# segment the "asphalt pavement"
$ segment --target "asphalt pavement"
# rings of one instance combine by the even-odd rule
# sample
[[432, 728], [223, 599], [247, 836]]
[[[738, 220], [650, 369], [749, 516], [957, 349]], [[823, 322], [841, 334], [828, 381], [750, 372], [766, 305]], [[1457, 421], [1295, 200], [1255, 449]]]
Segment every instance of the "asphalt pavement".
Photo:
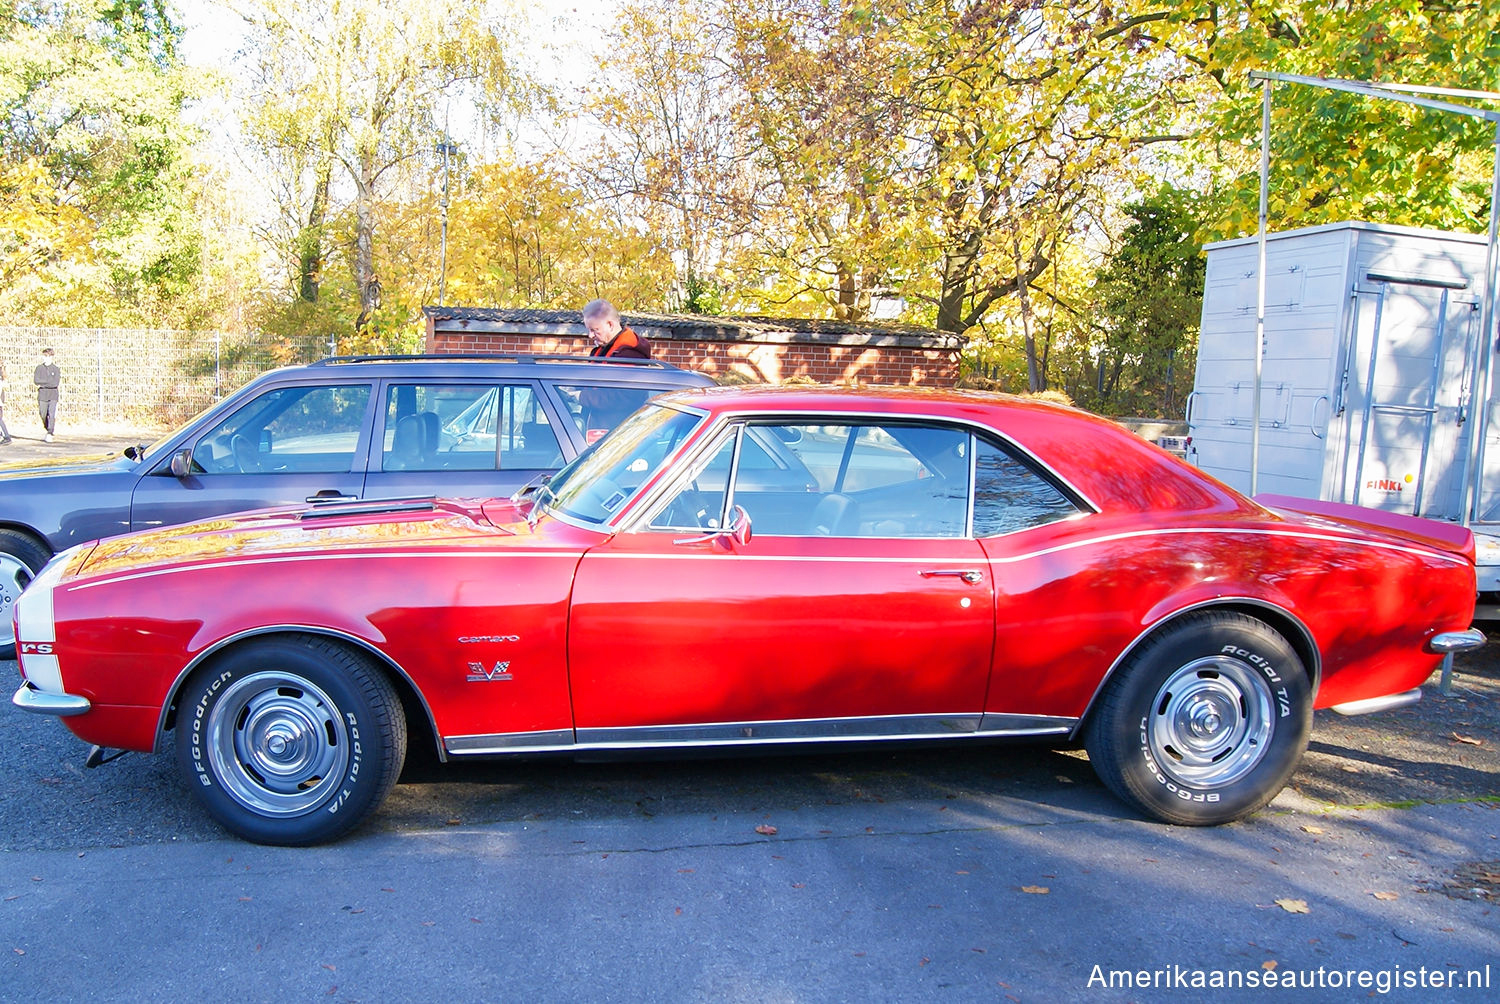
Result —
[[[1379, 996], [1382, 983], [1406, 1000], [1493, 1000], [1500, 980], [1500, 807], [1495, 795], [1423, 802], [1429, 748], [1381, 742], [1390, 726], [1368, 717], [1353, 748], [1320, 753], [1269, 809], [1242, 823], [1207, 829], [1169, 827], [1138, 818], [1103, 790], [1081, 753], [1017, 746], [648, 763], [495, 762], [413, 770], [369, 823], [335, 846], [309, 849], [262, 848], [228, 838], [197, 809], [168, 756], [130, 755], [91, 771], [82, 767], [84, 748], [57, 721], [0, 710], [0, 999], [178, 1000], [232, 994], [238, 999], [635, 1001], [1198, 1000], [1219, 980], [1228, 1000], [1262, 998], [1267, 980], [1302, 981], [1296, 1000], [1343, 1001]], [[1398, 800], [1365, 808], [1309, 796], [1370, 762], [1364, 744], [1397, 758]], [[13, 663], [0, 665], [0, 680], [17, 680]]]

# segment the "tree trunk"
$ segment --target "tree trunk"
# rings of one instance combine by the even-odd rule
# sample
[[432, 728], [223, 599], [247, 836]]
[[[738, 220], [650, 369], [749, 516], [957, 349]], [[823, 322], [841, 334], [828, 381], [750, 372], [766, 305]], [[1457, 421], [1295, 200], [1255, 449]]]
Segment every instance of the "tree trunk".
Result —
[[361, 310], [356, 322], [356, 330], [363, 334], [380, 305], [381, 286], [375, 273], [373, 258], [374, 210], [374, 182], [376, 171], [372, 158], [361, 157], [356, 184], [356, 235], [355, 276], [360, 297]]
[[299, 236], [299, 297], [306, 302], [316, 302], [318, 298], [321, 273], [324, 266], [324, 256], [322, 244], [323, 229], [328, 205], [331, 165], [325, 162], [319, 169], [314, 189], [307, 225]]

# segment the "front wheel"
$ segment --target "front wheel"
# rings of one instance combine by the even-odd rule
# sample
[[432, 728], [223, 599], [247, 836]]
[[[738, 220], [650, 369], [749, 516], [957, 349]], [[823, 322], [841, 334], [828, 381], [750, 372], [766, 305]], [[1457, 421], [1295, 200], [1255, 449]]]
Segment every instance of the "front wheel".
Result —
[[220, 824], [242, 838], [267, 845], [303, 846], [331, 840], [351, 830], [378, 806], [398, 778], [406, 749], [406, 729], [399, 699], [388, 680], [363, 657], [324, 639], [300, 637], [258, 641], [210, 662], [193, 674], [178, 700], [176, 748], [179, 768], [198, 799]]
[[1238, 613], [1208, 612], [1188, 616], [1145, 643], [1115, 672], [1085, 728], [1085, 745], [1096, 773], [1117, 796], [1144, 812], [1166, 822], [1189, 825], [1213, 825], [1238, 819], [1265, 806], [1285, 785], [1301, 759], [1311, 727], [1311, 686], [1308, 672], [1293, 647], [1266, 623]]

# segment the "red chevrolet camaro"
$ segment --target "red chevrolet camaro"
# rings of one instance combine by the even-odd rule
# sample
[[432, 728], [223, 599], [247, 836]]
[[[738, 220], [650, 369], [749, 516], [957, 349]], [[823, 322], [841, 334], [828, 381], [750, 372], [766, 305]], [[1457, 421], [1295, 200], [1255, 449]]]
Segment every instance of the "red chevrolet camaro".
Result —
[[1446, 652], [1473, 647], [1474, 543], [1466, 528], [1369, 510], [1281, 498], [1249, 500], [1112, 423], [1066, 407], [979, 394], [760, 388], [684, 392], [656, 400], [551, 479], [508, 500], [410, 499], [277, 509], [107, 539], [58, 554], [16, 604], [22, 709], [60, 716], [81, 739], [105, 748], [152, 751], [174, 746], [185, 781], [220, 824], [251, 841], [300, 845], [336, 838], [374, 811], [399, 775], [409, 742], [428, 744], [442, 758], [737, 748], [756, 750], [881, 741], [973, 742], [1020, 736], [1083, 744], [1104, 784], [1139, 811], [1169, 822], [1213, 825], [1262, 808], [1286, 783], [1304, 750], [1315, 706], [1357, 713], [1411, 701]]

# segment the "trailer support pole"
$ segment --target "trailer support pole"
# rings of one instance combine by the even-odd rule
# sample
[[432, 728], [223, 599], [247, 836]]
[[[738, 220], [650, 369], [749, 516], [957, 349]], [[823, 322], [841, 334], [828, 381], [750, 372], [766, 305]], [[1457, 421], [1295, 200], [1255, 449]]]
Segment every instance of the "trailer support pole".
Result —
[[1496, 300], [1500, 290], [1496, 275], [1497, 259], [1497, 239], [1500, 235], [1500, 124], [1496, 125], [1495, 156], [1481, 312], [1480, 331], [1478, 339], [1477, 377], [1471, 390], [1470, 418], [1472, 422], [1467, 454], [1461, 517], [1465, 526], [1480, 518], [1479, 508], [1483, 503], [1484, 464], [1485, 442], [1489, 430], [1492, 362], [1497, 346], [1495, 334]]
[[1267, 78], [1262, 81], [1263, 87], [1261, 151], [1259, 177], [1257, 295], [1252, 412], [1250, 477], [1250, 494], [1252, 498], [1257, 494], [1258, 482], [1262, 374], [1265, 338], [1268, 200], [1269, 181], [1270, 132], [1273, 81]]

